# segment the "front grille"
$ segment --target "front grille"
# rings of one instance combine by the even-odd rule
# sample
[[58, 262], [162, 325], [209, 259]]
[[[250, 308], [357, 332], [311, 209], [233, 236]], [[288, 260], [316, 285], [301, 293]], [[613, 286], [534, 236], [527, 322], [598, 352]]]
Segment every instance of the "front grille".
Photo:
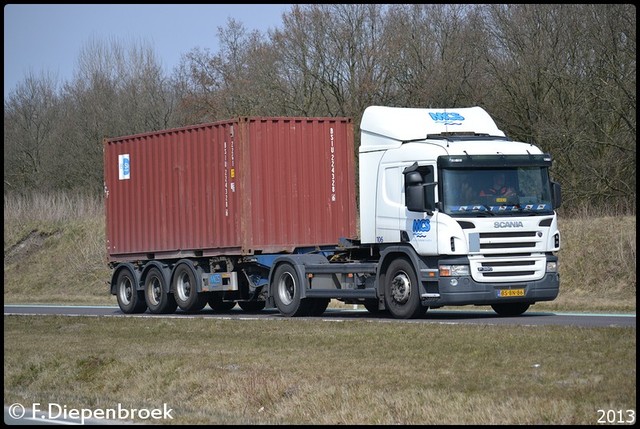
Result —
[[539, 280], [544, 276], [546, 268], [546, 256], [543, 254], [536, 255], [528, 254], [519, 254], [509, 255], [504, 253], [497, 255], [484, 254], [476, 257], [470, 257], [470, 268], [473, 279], [478, 282], [515, 282]]
[[486, 278], [512, 277], [516, 276], [519, 277], [526, 277], [531, 276], [535, 274], [535, 271], [511, 271], [507, 272], [493, 272], [483, 273], [483, 276]]
[[491, 232], [479, 233], [480, 248], [480, 252], [488, 251], [505, 250], [518, 249], [530, 251], [535, 251], [541, 249], [543, 234], [533, 231], [509, 231], [507, 232]]
[[[522, 261], [518, 260], [520, 261], [504, 261], [502, 262], [496, 261], [489, 263], [482, 263], [480, 264], [484, 267], [512, 267], [516, 266], [520, 267], [522, 266], [529, 265], [533, 266], [535, 263], [535, 261]], [[508, 254], [507, 257], [509, 256]]]
[[480, 233], [480, 238], [519, 238], [536, 237], [536, 231], [514, 231], [512, 232], [490, 232]]

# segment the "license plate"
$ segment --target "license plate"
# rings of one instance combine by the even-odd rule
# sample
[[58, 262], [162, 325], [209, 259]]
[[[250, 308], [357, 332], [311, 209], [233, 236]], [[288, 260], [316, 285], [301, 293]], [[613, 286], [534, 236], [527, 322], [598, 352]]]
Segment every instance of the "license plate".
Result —
[[498, 296], [501, 297], [520, 297], [525, 296], [525, 290], [523, 289], [501, 289], [503, 290], [499, 290]]

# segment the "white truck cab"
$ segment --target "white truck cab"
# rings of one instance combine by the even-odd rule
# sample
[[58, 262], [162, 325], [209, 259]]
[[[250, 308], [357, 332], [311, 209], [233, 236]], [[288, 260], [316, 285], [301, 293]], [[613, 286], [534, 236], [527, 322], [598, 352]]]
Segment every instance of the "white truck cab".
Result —
[[380, 245], [382, 257], [387, 252], [405, 252], [417, 268], [419, 280], [425, 289], [421, 293], [423, 306], [434, 307], [445, 305], [491, 305], [500, 315], [523, 314], [533, 302], [556, 299], [559, 286], [556, 253], [561, 246], [555, 209], [561, 205], [560, 185], [550, 179], [551, 156], [532, 144], [512, 141], [505, 136], [485, 110], [479, 107], [444, 109], [429, 109], [371, 106], [365, 110], [361, 123], [361, 144], [359, 149], [360, 225], [360, 242]]

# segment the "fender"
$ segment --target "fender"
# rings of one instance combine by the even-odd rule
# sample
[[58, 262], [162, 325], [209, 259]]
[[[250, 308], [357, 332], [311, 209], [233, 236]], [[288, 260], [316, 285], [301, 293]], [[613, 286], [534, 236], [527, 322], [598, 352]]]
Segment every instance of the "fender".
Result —
[[269, 274], [269, 288], [268, 301], [272, 300], [272, 295], [273, 276], [277, 268], [283, 263], [288, 263], [293, 266], [297, 274], [299, 284], [305, 286], [301, 288], [301, 298], [306, 298], [307, 283], [306, 278], [306, 271], [305, 264], [317, 264], [330, 263], [325, 256], [316, 254], [293, 254], [279, 257], [275, 259]]
[[192, 260], [188, 259], [181, 259], [176, 262], [171, 271], [171, 280], [169, 284], [169, 293], [176, 293], [173, 289], [173, 281], [176, 268], [183, 264], [189, 267], [191, 270], [196, 282], [196, 291], [201, 293], [202, 289], [202, 269], [195, 266]]
[[129, 270], [135, 280], [136, 284], [136, 290], [143, 290], [143, 285], [141, 281], [140, 271], [131, 263], [127, 262], [123, 262], [117, 264], [113, 270], [110, 282], [110, 293], [115, 296], [116, 292], [116, 286], [117, 278], [119, 274], [122, 270]]
[[141, 276], [140, 280], [144, 288], [144, 283], [149, 270], [154, 267], [160, 270], [164, 279], [164, 286], [165, 292], [170, 293], [172, 275], [172, 271], [169, 265], [156, 260], [152, 260], [146, 264], [142, 270]]
[[[417, 253], [413, 247], [409, 245], [392, 245], [383, 248], [380, 252], [379, 267], [385, 267], [389, 265], [394, 258], [392, 255], [399, 253], [406, 255], [414, 268], [415, 274], [418, 279], [419, 286], [424, 293], [424, 287], [421, 280], [420, 269], [427, 266]], [[376, 290], [379, 297], [384, 296], [384, 285], [383, 276], [387, 271], [379, 269], [376, 275]]]

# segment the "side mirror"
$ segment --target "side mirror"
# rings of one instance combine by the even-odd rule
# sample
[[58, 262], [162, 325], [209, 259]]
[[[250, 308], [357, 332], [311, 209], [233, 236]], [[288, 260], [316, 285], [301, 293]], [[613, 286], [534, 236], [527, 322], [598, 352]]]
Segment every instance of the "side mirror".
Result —
[[414, 212], [422, 212], [426, 211], [425, 202], [425, 190], [426, 188], [424, 184], [419, 184], [415, 185], [411, 185], [406, 187], [405, 197], [406, 199], [406, 205], [408, 210]]
[[404, 173], [405, 175], [405, 185], [408, 186], [412, 186], [419, 185], [423, 183], [423, 179], [421, 174], [417, 171], [409, 171]]
[[426, 212], [431, 215], [436, 206], [434, 189], [437, 183], [420, 184], [407, 186], [405, 194], [407, 210], [414, 212]]
[[417, 170], [419, 167], [417, 162], [406, 168], [403, 173], [405, 177], [405, 202], [408, 210], [414, 212], [427, 212], [430, 216], [435, 208], [435, 198], [434, 189], [437, 182], [424, 184], [424, 178], [421, 172]]

